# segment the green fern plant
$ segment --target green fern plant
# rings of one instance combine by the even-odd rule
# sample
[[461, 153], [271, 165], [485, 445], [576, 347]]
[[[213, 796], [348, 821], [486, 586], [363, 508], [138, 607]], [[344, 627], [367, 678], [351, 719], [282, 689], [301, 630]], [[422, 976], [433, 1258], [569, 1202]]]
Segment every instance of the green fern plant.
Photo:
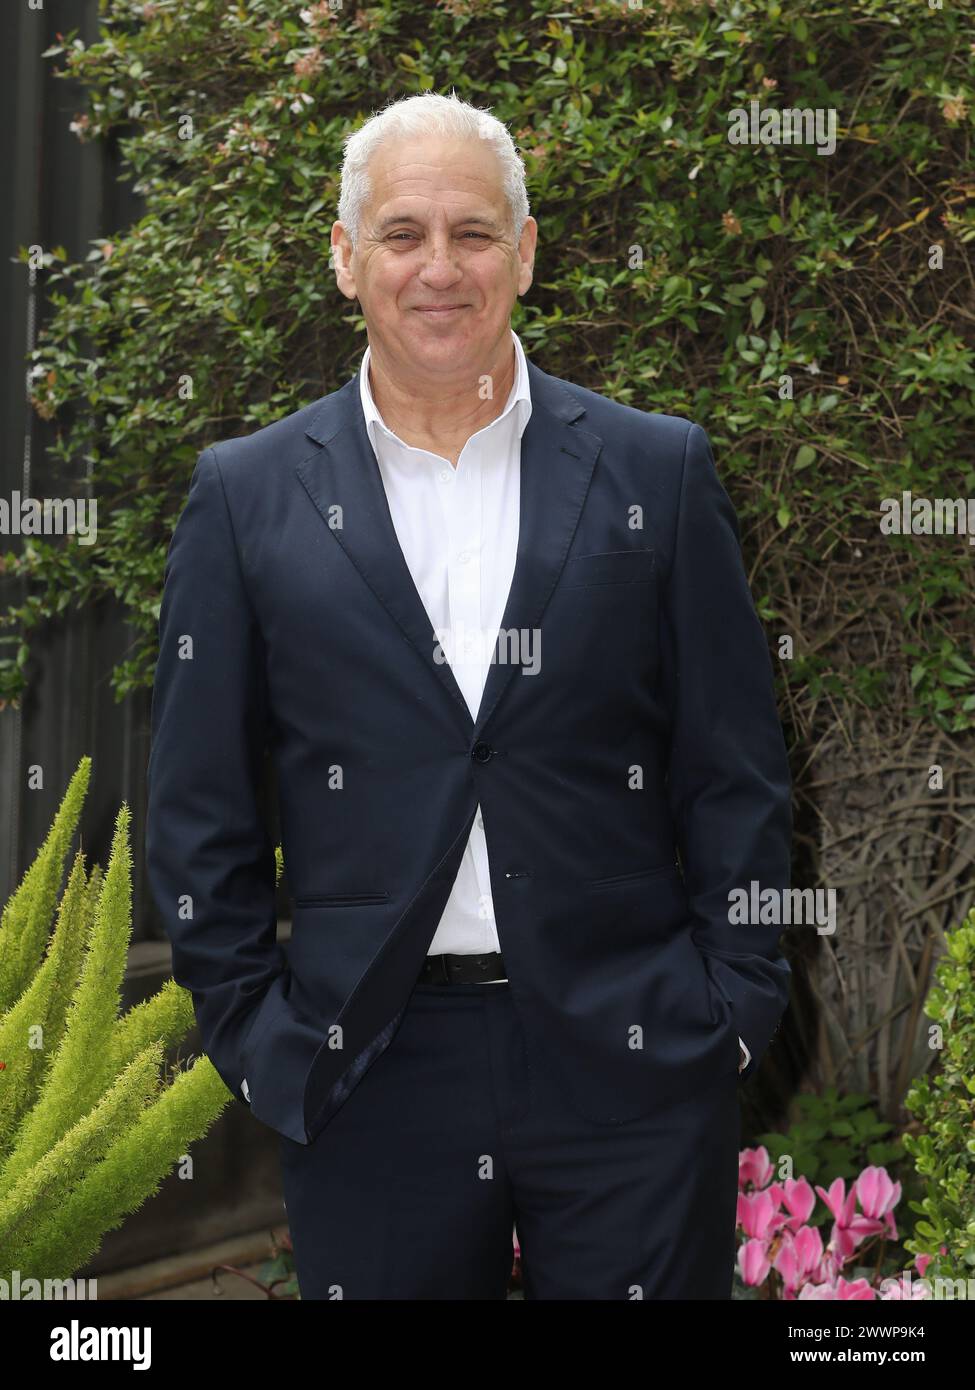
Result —
[[202, 1137], [230, 1100], [230, 1093], [207, 1057], [175, 1072], [165, 1066], [166, 1052], [183, 1040], [194, 1022], [191, 994], [169, 979], [154, 997], [121, 1013], [121, 992], [131, 932], [130, 812], [124, 802], [117, 816], [108, 867], [87, 869], [79, 849], [58, 902], [67, 853], [79, 819], [90, 776], [91, 760], [84, 756], [70, 782], [46, 840], [0, 916], [0, 1278], [62, 1279], [71, 1277], [98, 1251], [105, 1234], [146, 1201], [193, 1142]]

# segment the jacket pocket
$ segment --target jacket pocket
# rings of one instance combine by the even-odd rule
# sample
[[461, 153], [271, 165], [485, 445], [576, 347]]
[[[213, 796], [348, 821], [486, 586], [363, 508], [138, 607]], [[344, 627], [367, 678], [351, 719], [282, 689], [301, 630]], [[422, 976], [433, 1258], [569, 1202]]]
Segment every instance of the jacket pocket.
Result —
[[613, 886], [614, 885], [671, 874], [679, 874], [679, 868], [676, 861], [665, 865], [642, 869], [586, 881], [586, 886], [591, 887]]
[[343, 906], [373, 904], [388, 901], [390, 896], [388, 892], [379, 891], [363, 893], [340, 893], [320, 895], [315, 895], [293, 899], [293, 906], [298, 907], [321, 906]]
[[570, 588], [629, 583], [647, 583], [654, 578], [655, 552], [650, 549], [633, 549], [596, 553], [572, 557], [565, 565], [562, 586]]

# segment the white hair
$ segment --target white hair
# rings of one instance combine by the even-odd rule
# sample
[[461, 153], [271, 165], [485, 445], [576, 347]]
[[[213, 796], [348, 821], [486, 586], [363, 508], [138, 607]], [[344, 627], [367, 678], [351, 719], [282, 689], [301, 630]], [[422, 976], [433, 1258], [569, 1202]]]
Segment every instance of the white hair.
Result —
[[426, 93], [395, 100], [345, 138], [338, 215], [354, 251], [358, 247], [362, 212], [371, 192], [367, 167], [371, 156], [381, 143], [399, 138], [431, 134], [447, 137], [487, 140], [500, 161], [504, 191], [511, 214], [515, 243], [519, 242], [529, 210], [525, 181], [525, 167], [505, 125], [488, 111], [477, 108], [461, 100], [452, 91], [449, 96]]

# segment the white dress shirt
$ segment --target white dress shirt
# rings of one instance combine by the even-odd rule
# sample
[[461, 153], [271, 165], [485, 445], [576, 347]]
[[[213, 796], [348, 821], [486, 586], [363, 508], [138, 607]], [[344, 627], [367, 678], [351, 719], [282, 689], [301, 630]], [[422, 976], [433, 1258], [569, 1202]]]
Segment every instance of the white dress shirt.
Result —
[[[433, 628], [431, 642], [438, 639], [472, 715], [476, 717], [514, 571], [520, 523], [520, 441], [532, 410], [524, 351], [514, 331], [515, 378], [501, 414], [467, 440], [455, 466], [436, 454], [406, 444], [384, 424], [374, 402], [369, 379], [370, 348], [366, 348], [360, 370], [360, 394], [367, 430], [377, 459], [398, 541]], [[482, 815], [478, 805], [468, 842], [452, 890], [428, 953], [479, 954], [501, 951], [492, 906], [492, 891]]]
[[[368, 435], [380, 470], [397, 539], [432, 626], [431, 641], [438, 640], [475, 720], [514, 572], [520, 522], [521, 437], [532, 412], [526, 357], [518, 336], [511, 330], [515, 359], [515, 378], [501, 414], [467, 439], [455, 467], [441, 456], [405, 443], [385, 425], [374, 402], [369, 379], [370, 347], [364, 351], [359, 374], [360, 397]], [[427, 954], [481, 954], [501, 951], [493, 911], [489, 862], [481, 812], [478, 805], [459, 870]]]

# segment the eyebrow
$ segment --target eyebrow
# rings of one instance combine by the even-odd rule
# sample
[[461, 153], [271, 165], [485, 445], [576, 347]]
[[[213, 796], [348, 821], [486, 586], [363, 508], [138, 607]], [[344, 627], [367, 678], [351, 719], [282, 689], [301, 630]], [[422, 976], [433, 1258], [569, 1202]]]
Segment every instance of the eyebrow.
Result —
[[[375, 229], [376, 234], [380, 235], [393, 226], [406, 224], [420, 225], [419, 219], [410, 214], [401, 214], [384, 217]], [[455, 219], [453, 226], [468, 225], [478, 225], [487, 227], [495, 231], [502, 230], [495, 219], [481, 215], [472, 215]]]

